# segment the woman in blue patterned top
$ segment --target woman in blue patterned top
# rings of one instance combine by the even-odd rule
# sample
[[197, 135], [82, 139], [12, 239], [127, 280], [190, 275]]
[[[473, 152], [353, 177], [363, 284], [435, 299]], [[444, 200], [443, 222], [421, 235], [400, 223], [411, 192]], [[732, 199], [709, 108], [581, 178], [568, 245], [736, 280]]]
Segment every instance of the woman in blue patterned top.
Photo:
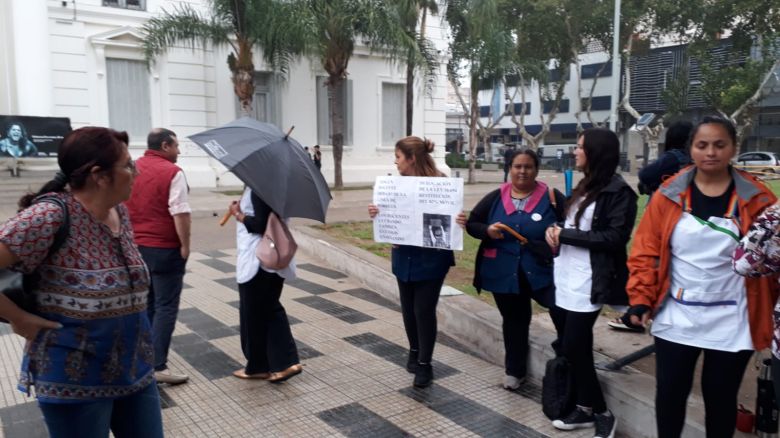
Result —
[[[27, 339], [19, 388], [27, 393], [33, 386], [51, 437], [107, 437], [110, 429], [116, 437], [163, 437], [159, 397], [153, 375], [153, 350], [147, 313], [148, 273], [135, 244], [126, 208], [121, 203], [129, 197], [136, 170], [127, 149], [128, 135], [105, 128], [87, 127], [71, 132], [63, 141], [58, 152], [59, 171], [55, 179], [44, 185], [38, 194], [25, 196], [20, 201], [21, 212], [0, 226], [0, 267], [39, 275], [37, 285], [33, 290], [37, 306], [35, 314], [27, 313], [0, 293], [0, 316], [10, 321], [14, 332]], [[49, 255], [55, 235], [67, 215], [70, 225], [67, 240]], [[36, 197], [47, 193], [60, 199], [68, 209], [51, 202], [34, 202]]]

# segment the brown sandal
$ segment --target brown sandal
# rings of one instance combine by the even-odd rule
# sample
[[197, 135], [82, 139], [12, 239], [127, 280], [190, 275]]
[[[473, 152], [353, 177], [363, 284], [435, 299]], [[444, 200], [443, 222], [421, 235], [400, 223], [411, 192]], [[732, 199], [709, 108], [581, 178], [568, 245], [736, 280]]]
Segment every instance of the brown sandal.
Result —
[[268, 380], [271, 376], [271, 374], [267, 372], [251, 374], [247, 374], [244, 368], [232, 372], [233, 376], [238, 377], [236, 378], [251, 380], [251, 379], [260, 380]]
[[301, 373], [302, 371], [302, 366], [299, 364], [295, 364], [282, 371], [272, 373], [268, 380], [273, 383], [280, 383], [285, 381], [292, 377]]

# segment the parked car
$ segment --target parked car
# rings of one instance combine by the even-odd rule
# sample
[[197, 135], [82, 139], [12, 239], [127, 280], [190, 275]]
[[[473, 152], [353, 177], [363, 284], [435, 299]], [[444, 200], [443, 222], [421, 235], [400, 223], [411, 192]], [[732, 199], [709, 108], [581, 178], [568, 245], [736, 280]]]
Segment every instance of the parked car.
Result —
[[780, 173], [780, 155], [776, 153], [763, 151], [753, 151], [751, 152], [745, 152], [739, 155], [735, 160], [739, 168], [750, 171], [769, 173]]

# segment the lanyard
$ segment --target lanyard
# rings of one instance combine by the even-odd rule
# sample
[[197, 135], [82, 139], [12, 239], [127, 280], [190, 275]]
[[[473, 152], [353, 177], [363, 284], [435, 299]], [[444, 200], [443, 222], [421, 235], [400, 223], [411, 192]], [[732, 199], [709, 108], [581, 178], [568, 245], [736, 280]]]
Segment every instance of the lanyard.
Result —
[[[723, 217], [734, 222], [738, 230], [741, 230], [741, 224], [739, 218], [738, 196], [735, 188], [731, 193], [726, 211]], [[690, 214], [692, 211], [691, 205], [692, 191], [690, 184], [682, 196], [681, 194], [681, 200], [683, 211]], [[739, 241], [739, 237], [734, 233], [707, 220], [704, 220], [691, 214], [697, 221], [703, 225], [707, 225], [717, 231], [724, 232]]]

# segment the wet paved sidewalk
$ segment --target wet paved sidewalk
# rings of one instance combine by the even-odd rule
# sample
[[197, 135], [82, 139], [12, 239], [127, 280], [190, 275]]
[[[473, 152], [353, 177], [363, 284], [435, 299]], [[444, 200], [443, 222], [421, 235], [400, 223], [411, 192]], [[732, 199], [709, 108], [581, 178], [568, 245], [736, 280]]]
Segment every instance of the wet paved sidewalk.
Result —
[[[172, 371], [190, 374], [191, 382], [178, 386], [160, 386], [166, 437], [340, 436], [363, 437], [420, 436], [580, 437], [592, 436], [592, 430], [562, 433], [555, 430], [541, 412], [539, 387], [530, 383], [517, 393], [500, 388], [503, 370], [476, 357], [455, 340], [440, 333], [434, 355], [435, 384], [425, 390], [412, 388], [413, 376], [405, 370], [407, 344], [398, 305], [361, 286], [354, 280], [299, 255], [298, 279], [286, 282], [281, 298], [289, 316], [304, 372], [282, 384], [237, 379], [230, 374], [244, 364], [238, 334], [238, 296], [234, 277], [235, 249], [192, 254], [188, 267], [180, 312], [169, 359]], [[14, 389], [23, 342], [0, 324], [0, 419], [3, 437], [47, 436], [35, 401]]]

